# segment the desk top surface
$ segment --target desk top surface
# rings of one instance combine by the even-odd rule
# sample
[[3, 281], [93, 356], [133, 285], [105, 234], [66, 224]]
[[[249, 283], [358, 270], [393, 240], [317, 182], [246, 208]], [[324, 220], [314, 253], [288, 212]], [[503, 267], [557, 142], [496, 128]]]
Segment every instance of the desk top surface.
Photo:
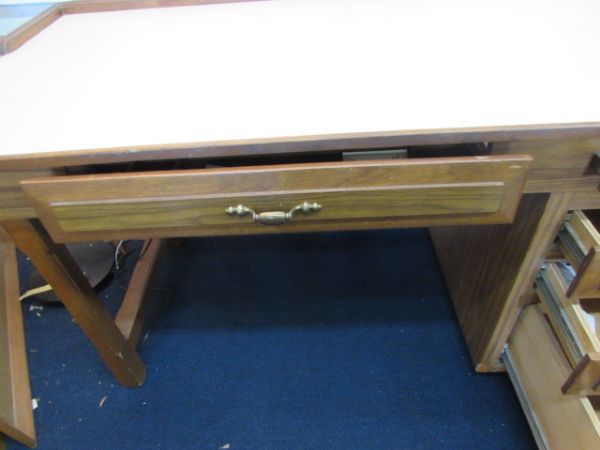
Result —
[[0, 161], [37, 153], [89, 151], [93, 149], [156, 146], [168, 151], [170, 144], [245, 141], [354, 133], [399, 133], [418, 130], [443, 130], [586, 123], [600, 131], [600, 2], [596, 0], [404, 0], [278, 0], [268, 1], [66, 15], [16, 51], [0, 58]]

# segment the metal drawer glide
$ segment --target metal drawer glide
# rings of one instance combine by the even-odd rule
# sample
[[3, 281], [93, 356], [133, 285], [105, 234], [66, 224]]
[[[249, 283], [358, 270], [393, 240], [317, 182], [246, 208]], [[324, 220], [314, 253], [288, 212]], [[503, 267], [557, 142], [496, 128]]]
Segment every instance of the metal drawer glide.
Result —
[[569, 347], [568, 350], [577, 360], [581, 359], [586, 352], [585, 349], [565, 311], [555, 291], [554, 291], [548, 278], [548, 273], [546, 267], [540, 271], [536, 281], [536, 287], [543, 303], [548, 306], [548, 313], [552, 315], [554, 320], [559, 326], [560, 329], [555, 331], [562, 333], [565, 339], [562, 341]]
[[515, 365], [508, 345], [505, 345], [501, 357], [502, 362], [504, 363], [508, 374], [531, 429], [534, 438], [539, 449], [548, 450], [550, 449], [539, 420], [533, 408], [520, 379], [518, 373], [515, 369]]

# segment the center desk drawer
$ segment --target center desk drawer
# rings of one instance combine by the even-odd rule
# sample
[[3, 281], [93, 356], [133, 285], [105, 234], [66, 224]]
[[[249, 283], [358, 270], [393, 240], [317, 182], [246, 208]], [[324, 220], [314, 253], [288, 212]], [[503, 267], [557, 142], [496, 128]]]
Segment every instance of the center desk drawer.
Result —
[[442, 225], [472, 223], [502, 223], [511, 221], [519, 201], [530, 162], [529, 156], [474, 157], [338, 162], [115, 174], [64, 176], [26, 180], [21, 183], [43, 223], [57, 241], [85, 239], [138, 238], [157, 236], [171, 236], [260, 233], [270, 232]]

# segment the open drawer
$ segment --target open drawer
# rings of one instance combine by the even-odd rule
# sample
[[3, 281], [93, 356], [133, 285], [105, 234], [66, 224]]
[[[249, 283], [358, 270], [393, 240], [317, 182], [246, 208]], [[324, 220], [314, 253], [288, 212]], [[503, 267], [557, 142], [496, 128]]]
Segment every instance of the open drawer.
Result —
[[547, 316], [559, 339], [568, 359], [573, 366], [577, 366], [586, 355], [600, 352], [600, 312], [593, 310], [586, 310], [579, 299], [574, 297], [568, 297], [566, 291], [572, 276], [567, 266], [560, 263], [548, 263], [540, 271], [535, 283], [537, 295]]
[[553, 449], [586, 450], [600, 448], [600, 406], [596, 399], [582, 395], [564, 395], [561, 389], [561, 385], [571, 372], [571, 367], [542, 312], [539, 304], [524, 308], [509, 340], [502, 357], [540, 449]]
[[21, 183], [38, 215], [55, 240], [60, 241], [122, 238], [135, 238], [219, 234], [236, 234], [316, 230], [510, 222], [518, 205], [531, 157], [512, 156], [487, 156], [317, 163], [113, 174], [65, 176], [26, 180]]
[[[559, 232], [558, 240], [562, 251], [575, 269], [577, 274], [568, 287], [567, 292], [568, 297], [587, 298], [600, 298], [600, 235], [594, 222], [598, 221], [595, 212], [573, 211]], [[593, 219], [588, 215], [592, 215]]]
[[562, 390], [565, 394], [580, 394], [585, 393], [593, 395], [600, 395], [600, 305], [597, 299], [587, 304], [587, 309], [583, 307], [581, 300], [575, 297], [567, 297], [566, 287], [572, 278], [570, 267], [557, 263], [549, 263], [541, 270], [536, 282], [536, 292], [568, 360], [573, 368], [569, 376], [563, 381]]

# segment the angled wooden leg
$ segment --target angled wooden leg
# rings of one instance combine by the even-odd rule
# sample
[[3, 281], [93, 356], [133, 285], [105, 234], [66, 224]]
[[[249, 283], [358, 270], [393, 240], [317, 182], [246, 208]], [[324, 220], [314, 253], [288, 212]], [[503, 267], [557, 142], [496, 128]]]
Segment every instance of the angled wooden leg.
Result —
[[[32, 402], [28, 369], [21, 305], [19, 299], [19, 290], [16, 251], [14, 244], [7, 241], [7, 237], [0, 226], [0, 432], [30, 447], [36, 447], [36, 437], [34, 425]], [[0, 435], [0, 448], [2, 448], [2, 439]]]
[[50, 237], [40, 225], [27, 220], [5, 222], [2, 224], [20, 250], [27, 254], [39, 272], [50, 285], [90, 340], [95, 346], [103, 359], [120, 383], [129, 387], [137, 387], [142, 385], [146, 374], [146, 369], [141, 359], [133, 347], [122, 334], [64, 245], [54, 243]]
[[122, 305], [117, 314], [115, 321], [122, 333], [135, 348], [141, 337], [145, 320], [151, 306], [149, 303], [150, 297], [148, 292], [157, 262], [160, 258], [166, 244], [166, 240], [162, 239], [152, 239], [144, 243], [144, 248], [131, 277], [128, 288], [123, 300]]

